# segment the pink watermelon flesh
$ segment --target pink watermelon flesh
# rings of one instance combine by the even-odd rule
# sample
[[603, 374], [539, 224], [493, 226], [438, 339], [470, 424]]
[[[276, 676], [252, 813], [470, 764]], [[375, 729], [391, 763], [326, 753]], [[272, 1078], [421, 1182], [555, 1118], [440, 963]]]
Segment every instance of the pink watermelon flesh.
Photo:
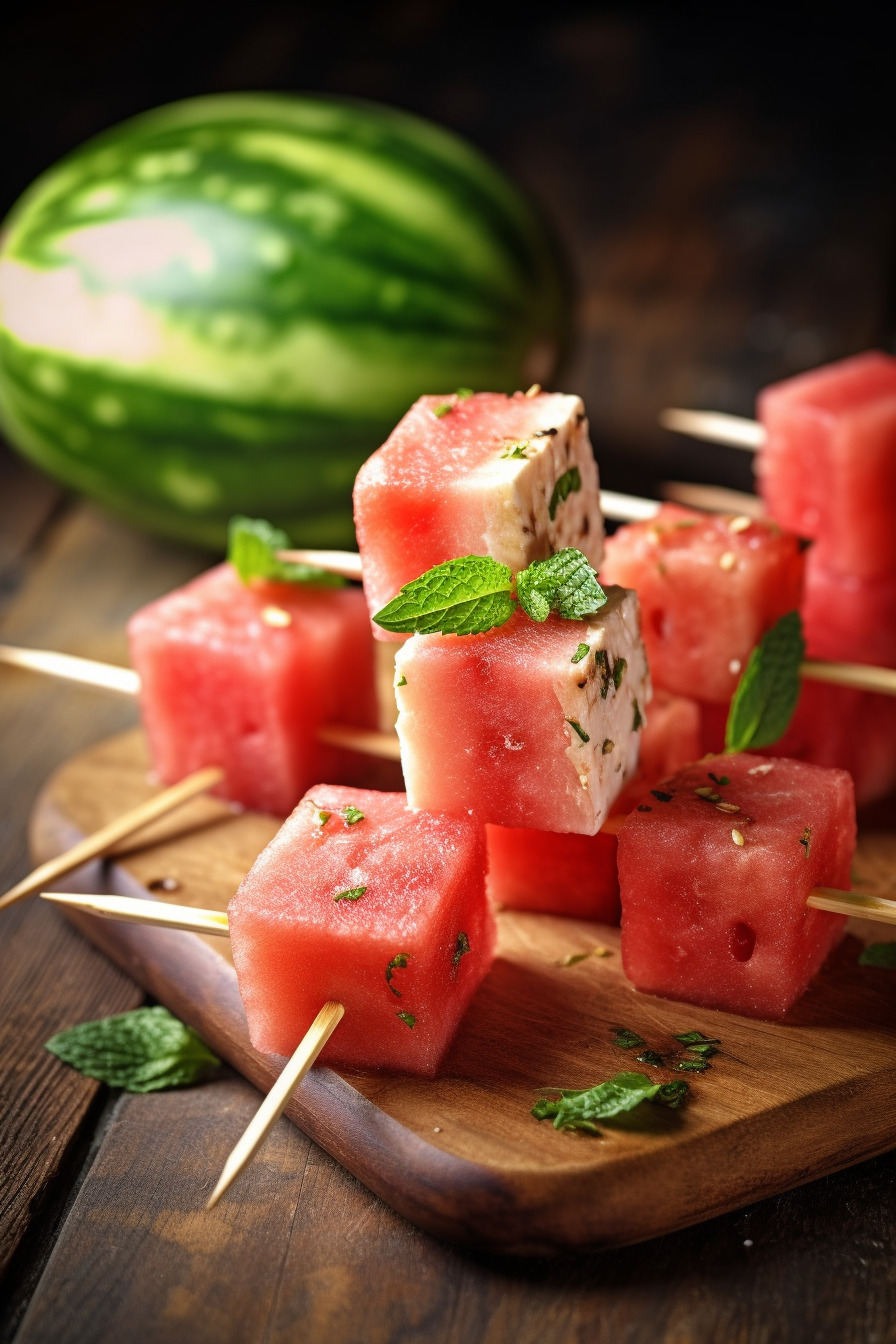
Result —
[[[481, 393], [465, 398], [426, 395], [414, 404], [382, 447], [361, 467], [354, 489], [355, 523], [371, 617], [389, 602], [404, 585], [437, 564], [466, 554], [490, 555], [515, 572], [570, 545], [581, 549], [597, 569], [603, 553], [603, 528], [597, 473], [582, 404], [578, 397], [544, 393], [534, 396]], [[551, 507], [551, 496], [558, 479], [572, 468], [578, 470], [579, 486]], [[404, 639], [373, 626], [377, 639]]]
[[322, 776], [363, 779], [365, 759], [318, 742], [316, 733], [323, 724], [338, 722], [374, 728], [377, 724], [372, 645], [363, 594], [357, 589], [325, 589], [306, 585], [242, 584], [230, 565], [222, 565], [138, 611], [128, 624], [132, 662], [141, 679], [141, 706], [155, 771], [168, 784], [203, 766], [221, 765], [227, 773], [220, 794], [247, 807], [285, 816], [295, 805], [311, 781]]
[[[805, 900], [815, 885], [848, 888], [856, 828], [852, 781], [845, 771], [827, 770], [801, 762], [745, 754], [720, 757], [689, 766], [644, 799], [628, 818], [619, 835], [623, 965], [628, 978], [643, 992], [752, 1016], [780, 1018], [801, 995], [843, 932], [845, 918], [809, 908]], [[735, 843], [734, 830], [744, 837], [742, 846]]]
[[[485, 845], [483, 830], [469, 820], [407, 810], [405, 796], [316, 784], [253, 865], [230, 904], [229, 915], [233, 955], [253, 1045], [261, 1051], [290, 1055], [325, 1001], [337, 1000], [347, 1013], [321, 1055], [323, 1061], [351, 1067], [380, 1068], [425, 1075], [435, 1074], [472, 996], [492, 964], [495, 936], [494, 918], [484, 893]], [[350, 806], [364, 815], [351, 824]]]
[[[650, 692], [634, 594], [610, 588], [606, 606], [585, 622], [554, 619], [538, 625], [519, 612], [502, 628], [476, 636], [416, 635], [401, 648], [396, 662], [399, 739], [410, 807], [474, 816], [482, 823], [593, 835], [600, 827], [622, 787], [635, 773], [641, 726]], [[610, 671], [618, 669], [618, 689]]]
[[758, 482], [770, 515], [785, 527], [816, 542], [818, 553], [826, 566], [864, 579], [894, 574], [896, 570], [896, 358], [877, 352], [870, 352], [779, 383], [764, 390], [758, 399], [758, 416], [768, 435], [757, 461]]
[[599, 832], [595, 835], [565, 834], [490, 825], [486, 827], [488, 851], [488, 893], [497, 906], [583, 918], [609, 924], [618, 924], [619, 912], [618, 878], [616, 868], [616, 837]]
[[601, 581], [636, 589], [641, 604], [643, 635], [654, 685], [687, 697], [698, 691], [703, 701], [728, 703], [752, 648], [780, 616], [801, 606], [803, 561], [798, 539], [781, 531], [776, 524], [731, 516], [714, 516], [666, 503], [654, 519], [621, 527], [607, 542]]

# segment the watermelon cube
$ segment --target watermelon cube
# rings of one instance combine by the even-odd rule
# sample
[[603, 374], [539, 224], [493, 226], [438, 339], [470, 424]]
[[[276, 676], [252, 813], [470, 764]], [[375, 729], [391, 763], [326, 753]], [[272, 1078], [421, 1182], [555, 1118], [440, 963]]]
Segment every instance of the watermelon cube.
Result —
[[654, 684], [678, 695], [693, 696], [696, 690], [705, 702], [729, 703], [750, 651], [780, 616], [800, 606], [804, 563], [799, 541], [771, 522], [739, 516], [710, 515], [667, 503], [652, 520], [623, 526], [607, 542], [601, 580], [636, 589], [641, 604], [644, 641]]
[[229, 918], [233, 955], [253, 1046], [264, 1052], [291, 1054], [325, 1000], [337, 1000], [346, 1007], [345, 1017], [320, 1057], [327, 1063], [431, 1075], [437, 1071], [470, 1000], [492, 963], [495, 938], [494, 918], [484, 892], [485, 846], [483, 830], [469, 819], [407, 810], [405, 795], [320, 785], [312, 788], [254, 864], [229, 905]]
[[689, 766], [645, 796], [620, 829], [618, 858], [622, 911], [622, 957], [626, 976], [643, 992], [767, 1019], [782, 1016], [797, 1000], [841, 936], [846, 918], [807, 907], [806, 897], [818, 884], [848, 890], [856, 830], [853, 785], [848, 773], [795, 761], [742, 754], [717, 757]]
[[767, 387], [758, 398], [758, 416], [766, 431], [766, 441], [757, 459], [758, 484], [771, 516], [785, 527], [815, 541], [826, 566], [865, 579], [896, 573], [896, 406], [896, 358], [879, 352], [869, 352]]
[[474, 816], [481, 822], [520, 828], [593, 834], [600, 829], [624, 783], [634, 774], [650, 686], [640, 634], [637, 597], [626, 590], [611, 588], [605, 607], [584, 622], [551, 618], [539, 625], [518, 611], [506, 625], [485, 634], [468, 636], [415, 635], [400, 649], [396, 662], [397, 728], [410, 807]]
[[316, 733], [326, 723], [337, 722], [372, 728], [377, 726], [372, 644], [363, 596], [359, 589], [263, 583], [245, 586], [226, 563], [139, 610], [129, 622], [131, 661], [141, 679], [141, 708], [155, 771], [168, 784], [203, 766], [222, 765], [227, 775], [220, 794], [247, 807], [283, 815], [291, 811], [311, 781], [324, 775], [356, 781], [367, 767], [363, 757], [320, 743]]
[[[372, 617], [396, 595], [401, 587], [437, 564], [468, 554], [488, 555], [517, 571], [566, 547], [578, 547], [598, 569], [603, 554], [603, 524], [596, 467], [583, 406], [579, 397], [544, 393], [538, 395], [481, 393], [467, 396], [424, 396], [414, 404], [382, 447], [360, 468], [354, 490], [355, 524], [363, 566], [365, 592]], [[402, 641], [405, 637], [373, 627], [377, 639]]]
[[619, 892], [616, 860], [617, 836], [600, 832], [595, 835], [561, 833], [488, 825], [486, 829], [488, 856], [487, 888], [490, 897], [497, 906], [589, 919], [608, 924], [617, 924], [619, 919]]

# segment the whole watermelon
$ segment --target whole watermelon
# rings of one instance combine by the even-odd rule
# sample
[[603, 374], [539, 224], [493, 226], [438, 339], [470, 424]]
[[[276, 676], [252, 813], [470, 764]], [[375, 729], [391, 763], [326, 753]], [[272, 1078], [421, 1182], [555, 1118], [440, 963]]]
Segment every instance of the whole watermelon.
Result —
[[464, 386], [505, 391], [549, 378], [567, 331], [566, 291], [556, 253], [539, 220], [518, 192], [471, 147], [442, 129], [395, 110], [358, 102], [267, 94], [214, 96], [177, 103], [135, 118], [87, 143], [42, 176], [15, 206], [7, 221], [0, 259], [0, 423], [13, 445], [53, 475], [149, 530], [214, 546], [223, 544], [226, 520], [234, 512], [272, 518], [304, 544], [347, 544], [352, 537], [349, 497], [356, 470], [420, 393]]

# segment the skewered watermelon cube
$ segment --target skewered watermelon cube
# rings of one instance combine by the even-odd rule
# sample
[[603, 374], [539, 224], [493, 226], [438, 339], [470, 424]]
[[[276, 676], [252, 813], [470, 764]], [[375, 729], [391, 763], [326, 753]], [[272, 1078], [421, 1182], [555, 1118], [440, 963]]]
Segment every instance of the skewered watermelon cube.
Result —
[[530, 829], [488, 825], [486, 829], [488, 853], [488, 892], [493, 902], [501, 907], [529, 910], [589, 919], [615, 925], [619, 918], [619, 893], [616, 860], [617, 836], [599, 832], [595, 835], [547, 832]]
[[800, 607], [804, 563], [798, 539], [767, 520], [753, 521], [744, 516], [714, 516], [666, 503], [654, 519], [624, 526], [607, 540], [602, 581], [636, 589], [641, 606], [644, 641], [654, 684], [677, 694], [716, 703], [729, 702], [750, 652], [764, 634], [782, 615]]
[[[354, 490], [355, 522], [364, 575], [364, 590], [373, 616], [409, 582], [441, 562], [468, 554], [489, 555], [516, 572], [569, 546], [581, 549], [596, 570], [603, 554], [603, 528], [597, 472], [582, 401], [576, 396], [542, 393], [537, 395], [480, 393], [474, 395], [424, 396], [414, 404], [382, 447], [360, 468]], [[375, 637], [385, 640], [405, 639], [374, 626]]]
[[469, 819], [407, 810], [405, 795], [318, 785], [309, 792], [251, 868], [229, 906], [233, 954], [253, 1046], [265, 1052], [291, 1054], [325, 1001], [337, 1000], [346, 1007], [345, 1017], [320, 1057], [326, 1062], [431, 1075], [437, 1070], [469, 1002], [492, 962], [495, 937], [494, 918], [484, 892], [485, 846], [483, 830]]
[[825, 564], [845, 574], [868, 578], [896, 573], [896, 414], [896, 358], [872, 351], [778, 383], [760, 393], [757, 414], [766, 431], [766, 441], [757, 459], [758, 484], [771, 516], [799, 535], [814, 539]]
[[846, 771], [824, 769], [801, 762], [738, 753], [690, 765], [646, 796], [621, 827], [618, 856], [622, 911], [622, 953], [625, 972], [638, 990], [746, 1015], [780, 1018], [797, 1000], [842, 934], [846, 918], [808, 907], [805, 900], [816, 885], [848, 889], [856, 829], [853, 784]]
[[505, 626], [477, 636], [414, 635], [400, 650], [396, 662], [397, 728], [410, 807], [476, 816], [479, 822], [541, 830], [593, 834], [600, 828], [620, 790], [636, 769], [640, 734], [650, 690], [635, 594], [613, 587], [605, 606], [584, 622], [551, 618], [539, 625], [518, 611]]
[[377, 727], [372, 644], [363, 596], [359, 589], [264, 583], [243, 584], [231, 566], [224, 564], [139, 610], [129, 622], [131, 661], [141, 680], [141, 708], [155, 771], [168, 784], [203, 766], [221, 765], [227, 774], [219, 793], [245, 806], [286, 816], [313, 779], [326, 775], [357, 780], [364, 777], [365, 758], [319, 742], [316, 732], [326, 724], [336, 722], [371, 728]]

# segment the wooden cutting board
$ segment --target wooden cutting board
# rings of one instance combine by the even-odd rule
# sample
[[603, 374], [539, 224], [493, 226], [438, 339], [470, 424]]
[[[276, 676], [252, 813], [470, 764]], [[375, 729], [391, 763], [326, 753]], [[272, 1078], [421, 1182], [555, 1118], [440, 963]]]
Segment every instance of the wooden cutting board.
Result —
[[[502, 911], [498, 958], [466, 1016], [441, 1078], [430, 1081], [372, 1072], [313, 1070], [297, 1092], [287, 1113], [303, 1130], [391, 1206], [429, 1232], [462, 1243], [521, 1253], [624, 1245], [687, 1226], [884, 1152], [896, 1144], [896, 974], [857, 966], [861, 943], [895, 936], [886, 926], [856, 921], [820, 977], [784, 1024], [770, 1024], [635, 993], [621, 973], [618, 930], [577, 920]], [[202, 798], [128, 842], [112, 861], [61, 880], [60, 889], [105, 890], [223, 909], [278, 821]], [[252, 1050], [226, 940], [71, 915], [78, 927], [155, 997], [196, 1028], [218, 1053], [260, 1088], [268, 1089], [282, 1062]], [[723, 1049], [703, 1076], [653, 1070], [658, 1080], [686, 1077], [692, 1088], [689, 1104], [678, 1112], [646, 1104], [596, 1137], [558, 1132], [529, 1114], [542, 1089], [591, 1086], [619, 1071], [645, 1068], [614, 1044], [614, 1028], [633, 1029], [661, 1054], [673, 1050], [673, 1035], [693, 1028], [721, 1040]], [[33, 812], [32, 845], [36, 861], [54, 855], [153, 792], [142, 735], [131, 731], [74, 758], [49, 781]], [[856, 861], [856, 883], [884, 895], [896, 888], [896, 833], [871, 830], [862, 835]], [[611, 952], [564, 966], [568, 957], [599, 946]], [[219, 1172], [211, 1170], [196, 1178], [211, 1184]]]

